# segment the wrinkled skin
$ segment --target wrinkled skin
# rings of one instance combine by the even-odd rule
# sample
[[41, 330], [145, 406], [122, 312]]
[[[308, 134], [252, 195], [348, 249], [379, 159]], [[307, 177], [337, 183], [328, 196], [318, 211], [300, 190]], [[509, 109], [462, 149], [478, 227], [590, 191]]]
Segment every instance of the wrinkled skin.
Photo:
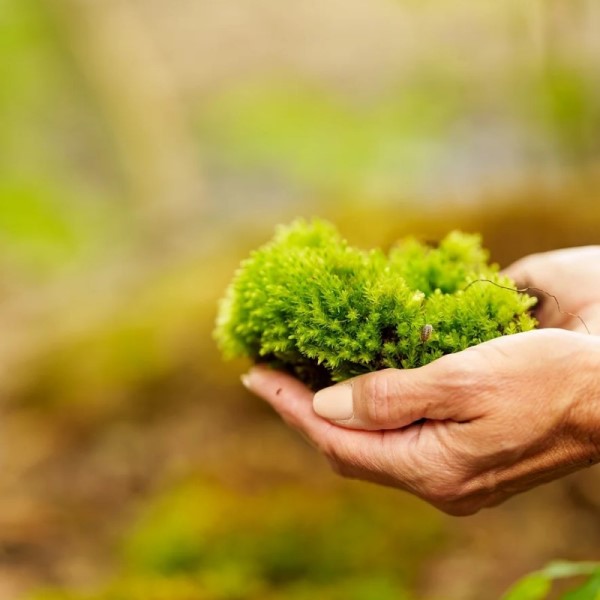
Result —
[[600, 461], [600, 247], [585, 247], [533, 255], [517, 262], [505, 271], [522, 287], [531, 286], [545, 290], [559, 298], [561, 313], [553, 299], [542, 292], [536, 314], [542, 329], [492, 340], [417, 369], [380, 371], [356, 378], [315, 394], [288, 375], [257, 366], [243, 378], [246, 387], [269, 402], [288, 424], [302, 433], [329, 461], [338, 474], [407, 490], [451, 515], [470, 515], [485, 507], [495, 506], [513, 495]]

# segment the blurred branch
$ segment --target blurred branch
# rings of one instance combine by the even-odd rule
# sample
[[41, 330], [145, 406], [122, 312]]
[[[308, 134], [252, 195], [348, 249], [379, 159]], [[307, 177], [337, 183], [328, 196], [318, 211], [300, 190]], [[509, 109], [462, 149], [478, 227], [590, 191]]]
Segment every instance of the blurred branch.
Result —
[[[177, 93], [176, 85], [133, 3], [127, 0], [39, 0], [55, 20], [61, 38], [72, 52], [77, 64], [105, 118], [123, 166], [131, 201], [135, 203], [139, 228], [143, 235], [141, 248], [135, 243], [117, 256], [107, 253], [107, 260], [82, 272], [66, 273], [36, 288], [15, 286], [15, 290], [0, 300], [0, 389], [5, 399], [28, 377], [27, 372], [38, 356], [49, 352], [64, 341], [90, 330], [119, 313], [137, 289], [153, 282], [176, 265], [184, 263], [198, 252], [197, 219], [203, 207], [199, 170], [194, 141], [187, 124], [185, 109]], [[156, 240], [180, 241], [184, 244], [169, 244], [168, 251]], [[139, 233], [137, 226], [131, 237]]]
[[153, 40], [134, 4], [128, 0], [43, 0], [54, 16], [105, 115], [115, 140], [126, 175], [131, 194], [144, 221], [163, 232], [169, 224], [179, 226], [198, 212], [201, 204], [201, 189], [194, 143], [189, 133], [184, 109], [176, 91], [176, 85]]

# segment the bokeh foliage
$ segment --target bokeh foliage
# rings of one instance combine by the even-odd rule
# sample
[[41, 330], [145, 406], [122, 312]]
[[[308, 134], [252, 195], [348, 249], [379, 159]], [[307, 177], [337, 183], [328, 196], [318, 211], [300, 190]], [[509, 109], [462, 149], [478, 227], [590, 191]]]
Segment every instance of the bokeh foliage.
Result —
[[[269, 486], [251, 490], [237, 490], [197, 479], [180, 484], [158, 496], [142, 513], [123, 543], [122, 575], [105, 589], [96, 593], [42, 592], [33, 595], [31, 600], [140, 598], [159, 599], [170, 591], [172, 599], [204, 600], [267, 598], [314, 598], [363, 600], [412, 598], [409, 590], [423, 558], [443, 540], [440, 519], [433, 511], [406, 498], [400, 500], [390, 493], [354, 485], [336, 489], [317, 487], [307, 492], [306, 488], [292, 485]], [[413, 526], [416, 518], [421, 524]]]
[[0, 20], [0, 77], [3, 83], [0, 90], [0, 227], [1, 266], [10, 269], [14, 277], [44, 277], [86, 261], [91, 262], [113, 232], [115, 223], [122, 219], [122, 211], [109, 211], [105, 205], [111, 185], [106, 139], [93, 116], [71, 61], [57, 38], [60, 34], [55, 28], [42, 2], [31, 0], [20, 2], [4, 0]]

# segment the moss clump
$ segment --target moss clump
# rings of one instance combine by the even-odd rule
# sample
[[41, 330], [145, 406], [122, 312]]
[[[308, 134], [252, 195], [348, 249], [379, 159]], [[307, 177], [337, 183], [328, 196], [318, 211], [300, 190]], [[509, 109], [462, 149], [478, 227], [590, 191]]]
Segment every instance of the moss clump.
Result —
[[[246, 357], [287, 369], [315, 389], [364, 373], [385, 368], [415, 368], [443, 356], [500, 336], [533, 329], [535, 321], [528, 311], [537, 300], [517, 291], [512, 280], [499, 274], [497, 265], [488, 265], [488, 253], [482, 249], [479, 236], [452, 232], [434, 249], [413, 239], [405, 240], [386, 254], [379, 250], [364, 251], [350, 246], [330, 224], [320, 221], [307, 222], [300, 220], [288, 226], [279, 228], [273, 240], [250, 255], [237, 272], [221, 304], [215, 334], [219, 346], [227, 357]], [[469, 285], [479, 279], [488, 280]]]

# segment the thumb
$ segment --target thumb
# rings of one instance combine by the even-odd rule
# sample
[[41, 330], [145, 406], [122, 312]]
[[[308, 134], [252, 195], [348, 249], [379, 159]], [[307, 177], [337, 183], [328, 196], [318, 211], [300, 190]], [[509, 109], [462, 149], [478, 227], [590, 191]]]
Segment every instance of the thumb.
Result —
[[333, 422], [337, 425], [353, 429], [374, 430], [399, 429], [422, 419], [443, 420], [469, 420], [460, 414], [463, 403], [458, 399], [466, 390], [460, 387], [460, 379], [453, 375], [446, 367], [453, 357], [447, 356], [423, 367], [405, 370], [391, 369], [370, 373], [322, 390], [316, 393], [313, 400], [313, 409], [320, 416]]

